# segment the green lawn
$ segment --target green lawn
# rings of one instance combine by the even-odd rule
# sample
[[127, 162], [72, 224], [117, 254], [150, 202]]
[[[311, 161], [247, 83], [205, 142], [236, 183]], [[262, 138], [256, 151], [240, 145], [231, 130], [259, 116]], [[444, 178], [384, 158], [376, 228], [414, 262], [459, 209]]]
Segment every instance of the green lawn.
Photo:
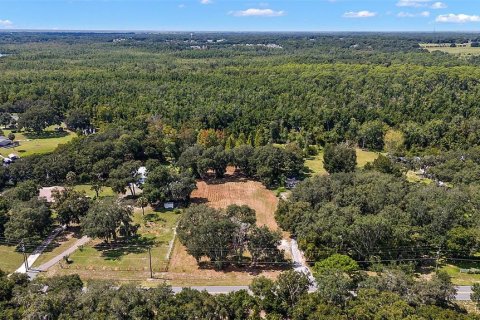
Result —
[[141, 209], [136, 209], [134, 214], [133, 221], [141, 226], [138, 231], [140, 238], [129, 245], [120, 245], [112, 243], [111, 247], [107, 245], [100, 240], [94, 240], [79, 250], [72, 254], [69, 258], [71, 262], [67, 267], [69, 269], [56, 268], [59, 273], [77, 273], [86, 278], [103, 278], [108, 279], [117, 277], [121, 278], [126, 277], [130, 279], [144, 279], [149, 277], [149, 256], [144, 244], [151, 244], [152, 267], [155, 272], [163, 272], [166, 265], [169, 242], [173, 237], [174, 233], [173, 229], [177, 222], [180, 215], [171, 211], [155, 212], [150, 208], [145, 208], [145, 216], [142, 215]]
[[[76, 185], [75, 184], [74, 189], [78, 191], [83, 191], [87, 194], [86, 195], [92, 198], [96, 196], [96, 195], [95, 191], [91, 189], [91, 185], [85, 184], [83, 185]], [[111, 197], [116, 196], [115, 192], [109, 187], [103, 187], [99, 194], [100, 197]]]
[[[6, 156], [12, 153], [17, 154], [21, 157], [36, 154], [42, 154], [54, 151], [58, 145], [67, 143], [73, 139], [77, 134], [70, 132], [59, 133], [48, 129], [40, 136], [29, 133], [15, 133], [15, 141], [19, 141], [20, 145], [14, 148], [0, 148], [0, 153], [2, 156]], [[3, 130], [5, 137], [12, 131], [10, 130]]]
[[480, 269], [480, 263], [463, 262], [465, 263], [460, 263], [455, 265], [449, 264], [444, 265], [440, 270], [446, 271], [452, 278], [452, 282], [456, 285], [471, 285], [475, 283], [480, 283], [480, 274], [475, 274], [461, 273], [460, 270], [461, 268], [466, 269], [473, 268]]
[[19, 267], [20, 267], [23, 262], [23, 255], [20, 253], [15, 251], [15, 247], [13, 246], [8, 246], [0, 245], [0, 270], [4, 271], [5, 272], [10, 273], [14, 271]]
[[420, 182], [426, 184], [431, 184], [433, 181], [431, 179], [427, 178], [423, 178], [416, 174], [414, 171], [410, 170], [406, 173], [407, 182], [408, 181], [414, 183], [418, 183]]
[[[326, 174], [326, 170], [324, 169], [323, 162], [323, 150], [321, 150], [317, 156], [309, 158], [305, 162], [306, 167], [309, 169], [312, 174]], [[357, 167], [364, 167], [368, 162], [372, 162], [378, 157], [379, 153], [377, 152], [366, 151], [361, 149], [356, 149], [357, 157]]]

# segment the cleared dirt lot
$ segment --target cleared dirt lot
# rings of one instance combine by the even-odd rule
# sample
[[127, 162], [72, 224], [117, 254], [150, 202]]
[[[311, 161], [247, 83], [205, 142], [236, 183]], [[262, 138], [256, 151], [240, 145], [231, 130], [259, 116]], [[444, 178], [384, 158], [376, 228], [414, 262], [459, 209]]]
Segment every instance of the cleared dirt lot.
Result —
[[[198, 181], [197, 186], [199, 188], [192, 193], [192, 203], [204, 203], [215, 208], [224, 208], [231, 204], [244, 205], [248, 205], [256, 211], [258, 226], [267, 225], [270, 229], [275, 230], [279, 228], [274, 218], [274, 213], [278, 204], [278, 200], [274, 193], [264, 187], [261, 183], [248, 180], [240, 176], [236, 176], [233, 171], [233, 167], [228, 169], [226, 177], [221, 180]], [[245, 268], [228, 268], [219, 272], [211, 269], [200, 269], [196, 263], [195, 259], [188, 254], [183, 246], [177, 241], [173, 252], [168, 271], [164, 276], [166, 280], [175, 285], [248, 285], [255, 276], [262, 275], [266, 276], [270, 278], [274, 278], [279, 274], [280, 270], [265, 270]]]
[[243, 205], [247, 205], [256, 211], [257, 219], [257, 225], [261, 226], [266, 225], [273, 230], [279, 229], [274, 217], [274, 213], [278, 204], [278, 199], [273, 192], [265, 188], [260, 182], [252, 181], [234, 175], [230, 167], [226, 178], [219, 181], [200, 181], [196, 184], [198, 189], [192, 193], [192, 203], [205, 203], [214, 208], [225, 208], [232, 204]]

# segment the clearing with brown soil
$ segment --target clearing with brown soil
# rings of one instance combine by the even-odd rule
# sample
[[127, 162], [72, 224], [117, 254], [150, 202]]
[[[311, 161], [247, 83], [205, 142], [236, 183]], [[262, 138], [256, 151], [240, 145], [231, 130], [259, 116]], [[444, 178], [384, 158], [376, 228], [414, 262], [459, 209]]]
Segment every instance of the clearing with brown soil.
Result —
[[[231, 204], [246, 205], [250, 207], [256, 211], [257, 221], [258, 226], [266, 225], [272, 230], [279, 229], [274, 217], [274, 214], [278, 204], [278, 200], [274, 193], [268, 189], [259, 182], [249, 180], [235, 174], [233, 168], [229, 168], [224, 179], [219, 180], [197, 181], [197, 189], [192, 194], [192, 203], [204, 203], [214, 208], [225, 208]], [[170, 260], [168, 272], [163, 275], [167, 281], [175, 285], [248, 285], [257, 275], [263, 275], [269, 278], [276, 278], [281, 271], [269, 269], [268, 270], [254, 269], [247, 267], [239, 268], [229, 267], [222, 271], [218, 271], [211, 269], [203, 269], [198, 266], [194, 258], [188, 254], [183, 246], [177, 241]]]

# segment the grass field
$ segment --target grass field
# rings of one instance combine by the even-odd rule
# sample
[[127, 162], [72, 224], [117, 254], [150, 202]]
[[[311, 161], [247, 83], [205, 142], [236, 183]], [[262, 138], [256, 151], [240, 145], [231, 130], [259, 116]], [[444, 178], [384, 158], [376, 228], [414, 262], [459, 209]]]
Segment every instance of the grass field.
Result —
[[[76, 190], [85, 192], [86, 195], [92, 198], [96, 196], [96, 195], [95, 191], [91, 189], [91, 185], [86, 184], [84, 185], [75, 185], [74, 188]], [[109, 187], [103, 187], [99, 194], [100, 197], [111, 197], [116, 196], [115, 192]]]
[[[67, 143], [73, 139], [77, 134], [68, 131], [61, 133], [53, 131], [45, 131], [42, 136], [36, 136], [35, 134], [15, 132], [15, 141], [19, 141], [20, 145], [14, 148], [0, 148], [0, 153], [2, 156], [6, 156], [12, 153], [17, 154], [21, 157], [36, 154], [42, 154], [54, 151], [58, 145]], [[6, 137], [12, 130], [3, 130]]]
[[8, 246], [0, 245], [0, 270], [4, 271], [5, 272], [10, 273], [16, 270], [23, 262], [23, 255], [20, 253], [15, 251], [15, 247], [11, 246]]
[[[305, 160], [305, 166], [309, 169], [311, 174], [325, 174], [327, 173], [323, 165], [323, 149], [318, 155], [309, 159]], [[378, 157], [379, 153], [375, 152], [367, 151], [360, 149], [356, 149], [357, 157], [357, 167], [361, 167], [365, 166], [368, 162], [372, 162]]]
[[145, 245], [151, 245], [152, 269], [157, 273], [165, 271], [167, 264], [167, 255], [169, 246], [169, 242], [173, 239], [174, 231], [179, 215], [171, 211], [165, 212], [155, 212], [150, 208], [146, 208], [144, 217], [140, 209], [135, 209], [133, 221], [140, 226], [138, 232], [141, 237], [136, 241], [127, 246], [117, 244], [107, 245], [100, 240], [92, 240], [89, 244], [78, 250], [69, 257], [70, 263], [68, 264], [63, 263], [54, 267], [48, 271], [48, 275], [59, 274], [68, 274], [77, 273], [83, 278], [88, 279], [92, 279], [145, 280], [150, 276], [149, 267], [149, 255]]
[[444, 265], [441, 269], [449, 274], [452, 278], [452, 282], [456, 285], [471, 285], [475, 283], [480, 283], [480, 274], [471, 274], [459, 272], [461, 268], [465, 269], [474, 268], [480, 269], [480, 263], [464, 262], [466, 263], [455, 264], [457, 265], [449, 264]]
[[433, 44], [421, 44], [419, 45], [425, 48], [430, 52], [437, 51], [445, 52], [450, 54], [462, 56], [475, 56], [480, 55], [480, 47], [473, 47], [469, 46], [465, 47], [457, 47], [441, 46], [431, 47], [435, 45]]

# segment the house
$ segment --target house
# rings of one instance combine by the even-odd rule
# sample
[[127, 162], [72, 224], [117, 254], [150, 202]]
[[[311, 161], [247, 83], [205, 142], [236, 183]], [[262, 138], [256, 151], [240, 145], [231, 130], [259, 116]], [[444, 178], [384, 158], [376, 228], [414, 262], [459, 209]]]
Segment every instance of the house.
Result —
[[143, 166], [139, 168], [138, 167], [137, 174], [138, 176], [137, 185], [143, 185], [145, 183], [147, 176], [147, 168]]
[[287, 178], [286, 181], [286, 188], [291, 189], [295, 188], [298, 184], [301, 181], [295, 178]]
[[9, 139], [4, 136], [0, 136], [0, 147], [8, 147], [13, 145], [13, 141]]
[[173, 202], [165, 202], [164, 204], [164, 208], [167, 209], [174, 209], [175, 206]]

